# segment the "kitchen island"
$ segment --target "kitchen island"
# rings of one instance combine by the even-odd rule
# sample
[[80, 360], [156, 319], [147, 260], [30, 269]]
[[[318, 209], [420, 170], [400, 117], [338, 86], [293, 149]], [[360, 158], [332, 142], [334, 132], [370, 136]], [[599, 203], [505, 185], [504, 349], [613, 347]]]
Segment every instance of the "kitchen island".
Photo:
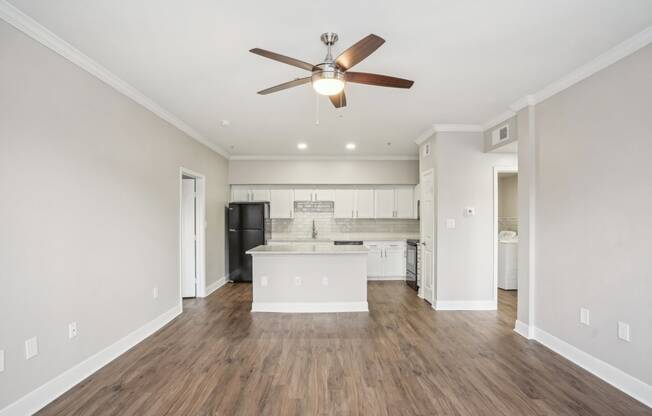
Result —
[[289, 244], [285, 245], [260, 245], [246, 252], [253, 257], [253, 295], [252, 312], [312, 313], [333, 312], [367, 312], [367, 259], [368, 249], [363, 246], [339, 246], [327, 244]]

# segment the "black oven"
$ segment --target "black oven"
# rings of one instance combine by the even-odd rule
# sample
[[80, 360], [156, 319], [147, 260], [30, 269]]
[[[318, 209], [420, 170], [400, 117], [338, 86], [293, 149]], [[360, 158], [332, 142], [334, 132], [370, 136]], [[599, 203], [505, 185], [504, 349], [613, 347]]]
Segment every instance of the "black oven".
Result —
[[418, 290], [417, 278], [418, 276], [418, 251], [419, 240], [411, 239], [407, 240], [406, 263], [406, 283], [411, 287], [416, 290]]

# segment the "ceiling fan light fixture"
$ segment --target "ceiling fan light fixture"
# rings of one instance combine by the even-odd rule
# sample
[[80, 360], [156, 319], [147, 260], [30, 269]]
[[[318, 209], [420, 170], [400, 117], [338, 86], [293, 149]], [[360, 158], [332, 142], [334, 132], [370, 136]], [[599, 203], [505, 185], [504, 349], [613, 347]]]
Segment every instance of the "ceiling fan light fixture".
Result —
[[345, 84], [343, 75], [338, 71], [322, 71], [313, 73], [312, 78], [312, 84], [313, 88], [318, 94], [328, 96], [337, 95], [343, 91]]

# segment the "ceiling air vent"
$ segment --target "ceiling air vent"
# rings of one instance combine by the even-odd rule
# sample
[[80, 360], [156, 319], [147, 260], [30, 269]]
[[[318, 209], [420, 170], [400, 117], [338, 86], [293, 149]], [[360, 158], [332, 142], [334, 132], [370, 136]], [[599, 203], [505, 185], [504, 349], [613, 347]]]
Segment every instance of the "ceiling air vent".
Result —
[[494, 146], [501, 143], [509, 140], [510, 139], [509, 130], [509, 126], [510, 125], [506, 124], [497, 128], [492, 131], [492, 146]]

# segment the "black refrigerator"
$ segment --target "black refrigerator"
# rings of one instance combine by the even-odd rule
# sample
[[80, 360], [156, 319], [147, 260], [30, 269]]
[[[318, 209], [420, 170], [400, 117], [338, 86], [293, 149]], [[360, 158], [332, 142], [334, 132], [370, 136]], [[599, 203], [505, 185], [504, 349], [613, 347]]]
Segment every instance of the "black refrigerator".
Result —
[[271, 224], [269, 216], [270, 210], [269, 202], [240, 202], [229, 204], [228, 213], [228, 248], [229, 270], [229, 279], [234, 282], [252, 282], [252, 256], [245, 253], [249, 250], [257, 246], [266, 244], [271, 237]]

